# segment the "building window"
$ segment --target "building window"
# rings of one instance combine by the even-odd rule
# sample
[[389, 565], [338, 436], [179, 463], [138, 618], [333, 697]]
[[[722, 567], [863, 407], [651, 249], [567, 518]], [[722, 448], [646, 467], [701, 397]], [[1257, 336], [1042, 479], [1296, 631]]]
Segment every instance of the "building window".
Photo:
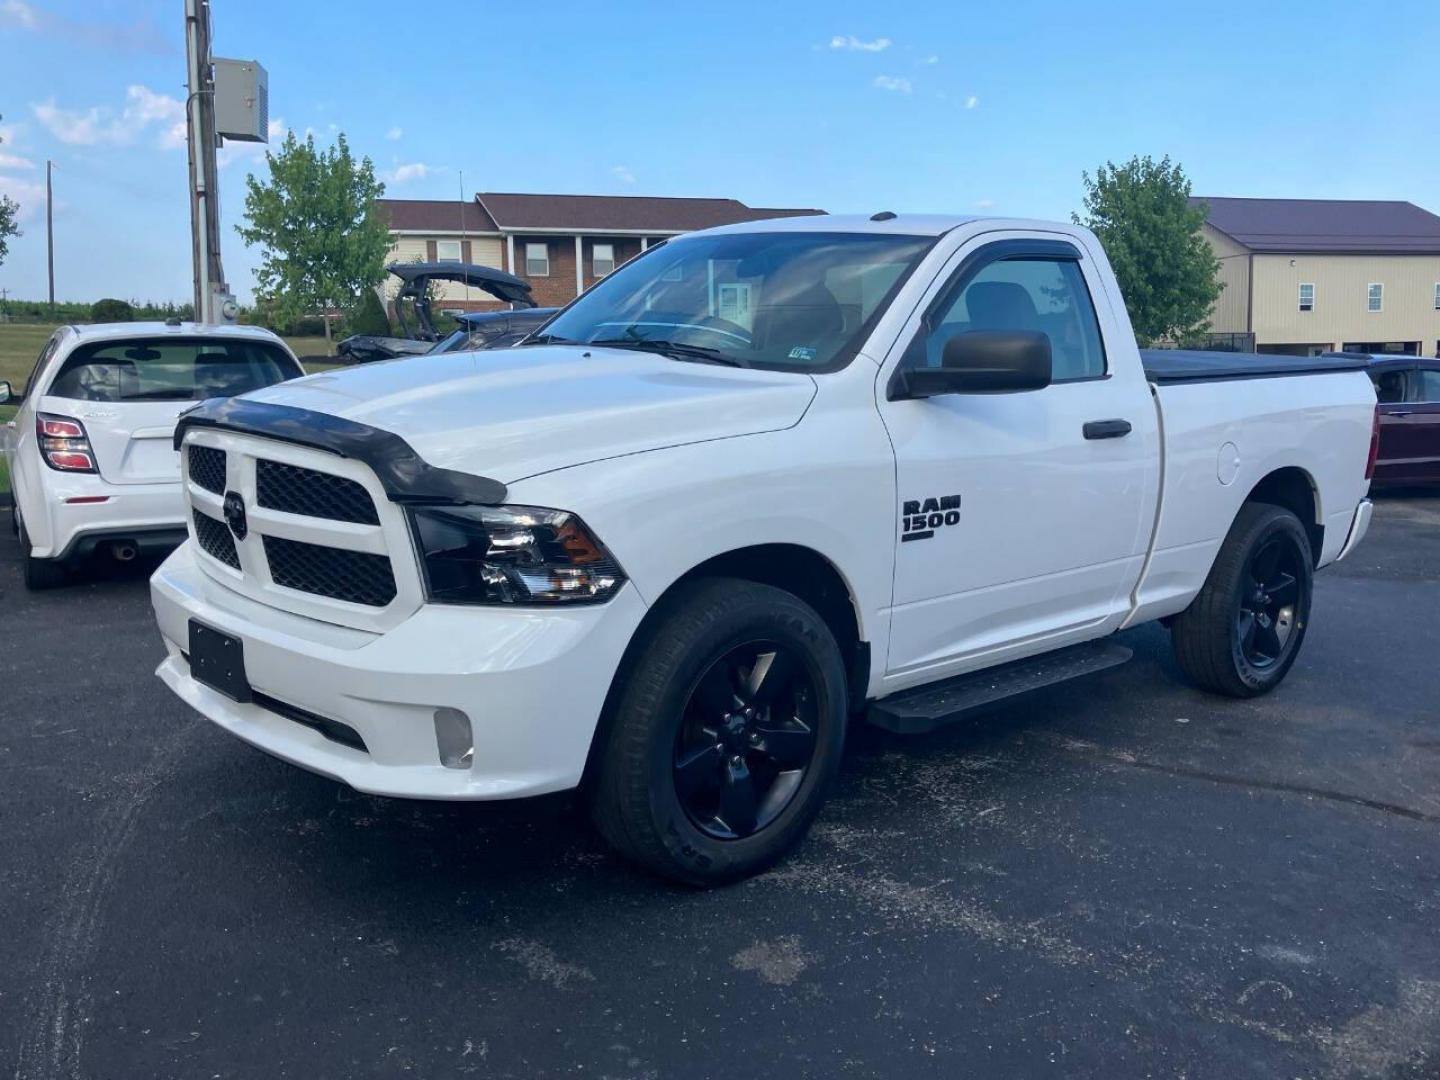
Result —
[[438, 240], [436, 244], [436, 259], [440, 262], [460, 262], [462, 257], [462, 250], [461, 241], [455, 240]]
[[525, 247], [526, 267], [526, 275], [530, 277], [548, 277], [550, 273], [548, 247], [547, 243], [527, 243]]
[[1367, 310], [1370, 312], [1381, 312], [1383, 309], [1383, 283], [1369, 283], [1367, 291]]
[[1434, 306], [1436, 310], [1440, 310], [1440, 281], [1435, 284]]
[[1299, 286], [1299, 299], [1298, 306], [1300, 311], [1305, 312], [1314, 310], [1314, 303], [1315, 287], [1313, 283], [1301, 283]]
[[594, 277], [598, 278], [606, 276], [614, 271], [615, 266], [614, 245], [607, 243], [595, 243], [592, 248], [592, 272]]

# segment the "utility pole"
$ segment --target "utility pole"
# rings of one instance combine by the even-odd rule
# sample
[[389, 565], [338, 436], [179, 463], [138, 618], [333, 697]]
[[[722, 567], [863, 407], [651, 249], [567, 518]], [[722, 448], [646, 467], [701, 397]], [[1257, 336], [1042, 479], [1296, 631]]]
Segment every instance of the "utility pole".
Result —
[[198, 323], [220, 322], [221, 304], [229, 297], [221, 261], [216, 152], [220, 142], [215, 125], [215, 88], [210, 43], [210, 0], [185, 0], [186, 45], [188, 68], [187, 112], [195, 318]]
[[46, 220], [47, 242], [48, 294], [49, 311], [52, 319], [54, 315], [55, 296], [54, 275], [53, 226], [53, 195], [52, 180], [53, 162], [47, 159], [46, 166]]

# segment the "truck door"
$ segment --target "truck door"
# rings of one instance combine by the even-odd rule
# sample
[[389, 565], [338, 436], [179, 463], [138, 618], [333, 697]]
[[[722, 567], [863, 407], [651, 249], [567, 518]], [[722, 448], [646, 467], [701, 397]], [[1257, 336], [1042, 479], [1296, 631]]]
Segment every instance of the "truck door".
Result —
[[[961, 246], [911, 319], [882, 371], [877, 400], [895, 449], [899, 500], [892, 620], [887, 676], [895, 688], [1100, 635], [1118, 627], [1144, 560], [1158, 496], [1159, 449], [1155, 408], [1119, 297], [1108, 297], [1093, 255], [1062, 234], [987, 233]], [[888, 400], [888, 378], [902, 365], [937, 365], [946, 340], [959, 332], [1036, 330], [1050, 337], [1054, 382], [1043, 390], [996, 394], [950, 394], [919, 400]]]

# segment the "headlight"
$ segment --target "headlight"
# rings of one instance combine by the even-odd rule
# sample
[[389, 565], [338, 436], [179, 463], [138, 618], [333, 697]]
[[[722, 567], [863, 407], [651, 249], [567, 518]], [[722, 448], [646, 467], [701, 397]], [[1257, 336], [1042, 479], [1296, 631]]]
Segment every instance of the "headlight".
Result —
[[563, 511], [521, 506], [413, 506], [409, 512], [424, 571], [428, 597], [432, 602], [475, 604], [542, 604], [602, 602], [615, 593], [626, 579], [618, 564], [576, 515]]

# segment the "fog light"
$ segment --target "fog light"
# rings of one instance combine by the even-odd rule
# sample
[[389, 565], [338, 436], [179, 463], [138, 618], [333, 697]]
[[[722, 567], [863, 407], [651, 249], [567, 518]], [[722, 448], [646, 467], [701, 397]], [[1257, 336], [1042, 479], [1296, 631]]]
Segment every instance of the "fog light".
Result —
[[458, 769], [469, 769], [473, 759], [473, 736], [470, 718], [463, 712], [454, 708], [442, 707], [434, 710], [434, 723], [437, 746], [441, 763], [446, 767]]

